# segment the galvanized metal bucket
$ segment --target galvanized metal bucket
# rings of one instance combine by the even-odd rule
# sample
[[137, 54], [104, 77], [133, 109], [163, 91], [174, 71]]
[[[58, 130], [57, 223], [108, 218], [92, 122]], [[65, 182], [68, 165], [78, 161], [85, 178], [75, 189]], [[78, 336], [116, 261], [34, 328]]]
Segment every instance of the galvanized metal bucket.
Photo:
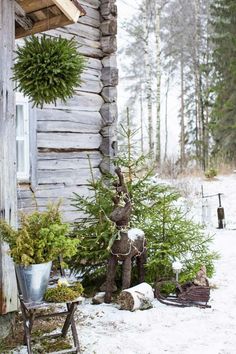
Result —
[[48, 285], [52, 263], [53, 262], [47, 262], [49, 263], [38, 264], [27, 266], [15, 265], [16, 274], [20, 293], [22, 294], [24, 302], [40, 302], [42, 301]]

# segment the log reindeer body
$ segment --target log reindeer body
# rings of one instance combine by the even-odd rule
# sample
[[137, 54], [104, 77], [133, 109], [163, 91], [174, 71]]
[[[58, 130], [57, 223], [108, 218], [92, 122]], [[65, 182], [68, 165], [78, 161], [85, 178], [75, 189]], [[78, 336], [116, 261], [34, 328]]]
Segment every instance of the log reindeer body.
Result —
[[129, 194], [125, 184], [123, 175], [120, 168], [116, 168], [115, 171], [118, 177], [118, 181], [114, 183], [116, 190], [116, 194], [113, 198], [114, 205], [114, 209], [110, 215], [110, 219], [116, 224], [119, 236], [113, 243], [110, 250], [110, 256], [108, 262], [107, 277], [104, 288], [105, 288], [105, 302], [110, 303], [112, 293], [116, 287], [115, 284], [115, 279], [116, 267], [119, 261], [123, 261], [122, 276], [122, 289], [126, 289], [130, 287], [131, 280], [132, 260], [135, 256], [138, 268], [139, 283], [144, 282], [144, 264], [146, 260], [146, 239], [143, 231], [138, 229], [128, 229], [129, 221], [132, 210], [132, 206]]

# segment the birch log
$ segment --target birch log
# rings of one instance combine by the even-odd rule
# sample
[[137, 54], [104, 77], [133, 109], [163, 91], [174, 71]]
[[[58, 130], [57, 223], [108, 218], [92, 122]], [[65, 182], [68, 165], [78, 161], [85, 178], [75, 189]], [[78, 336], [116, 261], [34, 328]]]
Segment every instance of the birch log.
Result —
[[123, 310], [135, 311], [136, 310], [142, 310], [147, 309], [152, 307], [152, 302], [154, 299], [154, 295], [152, 287], [148, 284], [146, 283], [142, 283], [138, 285], [128, 289], [123, 290], [119, 296], [118, 299], [118, 304], [120, 305], [120, 309]]

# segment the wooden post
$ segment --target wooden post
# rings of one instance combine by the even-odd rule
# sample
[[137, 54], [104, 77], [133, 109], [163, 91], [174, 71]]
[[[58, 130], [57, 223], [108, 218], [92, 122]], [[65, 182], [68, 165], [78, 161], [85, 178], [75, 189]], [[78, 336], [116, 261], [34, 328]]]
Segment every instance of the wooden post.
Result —
[[[0, 0], [0, 218], [6, 219], [11, 225], [16, 226], [16, 210], [17, 206], [16, 197], [16, 160], [15, 125], [15, 107], [13, 86], [11, 69], [13, 64], [13, 55], [15, 35], [14, 24], [14, 0]], [[8, 246], [4, 243], [0, 243], [0, 315], [4, 315], [17, 309], [17, 296], [15, 275], [13, 263], [8, 254]]]

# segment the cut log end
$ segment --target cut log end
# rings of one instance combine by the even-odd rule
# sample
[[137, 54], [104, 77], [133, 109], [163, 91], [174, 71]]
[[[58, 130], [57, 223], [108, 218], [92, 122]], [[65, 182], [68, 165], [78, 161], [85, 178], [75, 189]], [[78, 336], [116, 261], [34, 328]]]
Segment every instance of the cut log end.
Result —
[[134, 307], [134, 300], [132, 294], [128, 292], [124, 291], [122, 291], [118, 298], [118, 303], [120, 307], [121, 310], [125, 310], [132, 311]]

